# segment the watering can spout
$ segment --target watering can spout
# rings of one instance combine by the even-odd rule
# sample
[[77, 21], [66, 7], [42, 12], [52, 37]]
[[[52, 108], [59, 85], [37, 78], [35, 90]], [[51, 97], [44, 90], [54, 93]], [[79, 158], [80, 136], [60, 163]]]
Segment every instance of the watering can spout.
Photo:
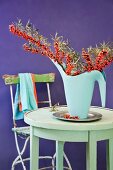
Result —
[[98, 81], [100, 91], [101, 101], [102, 107], [105, 107], [106, 101], [106, 80], [104, 72], [99, 72], [98, 70], [98, 75], [96, 80]]

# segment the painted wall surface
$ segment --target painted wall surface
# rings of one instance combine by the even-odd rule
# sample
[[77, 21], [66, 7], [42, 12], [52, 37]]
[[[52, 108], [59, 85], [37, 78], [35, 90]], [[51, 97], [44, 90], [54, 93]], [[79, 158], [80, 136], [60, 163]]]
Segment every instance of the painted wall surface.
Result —
[[[73, 48], [80, 52], [82, 47], [86, 48], [90, 46], [90, 45], [95, 46], [97, 43], [105, 41], [113, 41], [113, 0], [15, 0], [0, 0], [0, 105], [1, 103], [0, 112], [0, 170], [11, 170], [11, 164], [17, 153], [15, 149], [14, 137], [11, 130], [12, 124], [12, 119], [10, 99], [9, 92], [9, 88], [5, 86], [1, 76], [4, 74], [16, 74], [20, 72], [45, 73], [52, 72], [56, 72], [56, 83], [52, 87], [52, 100], [54, 104], [58, 102], [61, 104], [65, 104], [65, 99], [62, 80], [59, 73], [55, 67], [47, 57], [43, 57], [39, 55], [33, 55], [22, 50], [22, 44], [25, 42], [9, 33], [8, 26], [12, 21], [16, 21], [17, 17], [22, 19], [25, 24], [29, 18], [33, 24], [38, 27], [41, 33], [50, 39], [50, 34], [54, 35], [57, 31], [61, 35], [63, 35], [65, 39], [69, 39]], [[85, 170], [85, 143], [66, 143], [65, 147], [65, 151], [69, 158], [72, 164], [73, 170]], [[107, 98], [106, 107], [113, 108], [113, 63], [110, 67], [105, 69], [106, 74], [107, 78]], [[98, 142], [98, 170], [106, 170], [105, 155], [105, 142]], [[55, 143], [51, 141], [41, 140], [40, 154], [53, 154], [55, 150]], [[93, 105], [100, 105], [100, 98], [98, 88], [96, 85], [92, 102]], [[40, 163], [43, 164], [48, 164], [47, 160]], [[17, 166], [17, 170], [21, 170], [21, 166]], [[28, 151], [24, 154], [27, 155]], [[28, 167], [29, 170], [29, 164]]]

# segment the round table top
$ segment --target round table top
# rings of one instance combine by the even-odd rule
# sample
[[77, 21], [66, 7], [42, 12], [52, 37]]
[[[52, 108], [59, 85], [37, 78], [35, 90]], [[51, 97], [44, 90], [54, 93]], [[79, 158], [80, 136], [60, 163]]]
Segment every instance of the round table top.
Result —
[[[26, 114], [25, 113], [24, 120], [25, 122], [30, 125], [36, 127], [48, 129], [66, 130], [89, 131], [87, 130], [101, 130], [113, 128], [113, 110], [111, 109], [99, 107], [93, 106], [90, 109], [90, 111], [95, 112], [102, 114], [102, 119], [101, 119], [97, 121], [89, 122], [72, 122], [60, 120], [53, 117], [53, 113], [55, 113], [56, 112], [52, 112], [50, 107], [41, 108], [34, 111], [30, 112]], [[65, 106], [60, 106], [59, 105], [57, 113], [59, 111], [63, 111], [67, 110], [67, 107]]]

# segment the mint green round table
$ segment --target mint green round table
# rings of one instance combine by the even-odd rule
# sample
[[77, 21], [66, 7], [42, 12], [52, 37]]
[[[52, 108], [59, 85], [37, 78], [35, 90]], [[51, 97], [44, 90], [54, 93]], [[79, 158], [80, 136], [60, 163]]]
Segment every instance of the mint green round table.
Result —
[[[107, 161], [107, 170], [113, 170], [113, 110], [99, 107], [92, 107], [91, 106], [90, 111], [97, 112], [102, 114], [102, 119], [97, 121], [84, 123], [79, 122], [70, 122], [59, 120], [53, 117], [53, 113], [50, 108], [42, 108], [32, 112], [28, 113], [24, 118], [25, 122], [30, 125], [30, 170], [35, 170], [39, 169], [39, 163], [37, 163], [37, 161], [39, 154], [39, 138], [43, 138], [53, 140], [57, 141], [56, 142], [56, 170], [63, 170], [63, 149], [65, 141], [70, 142], [86, 142], [86, 157], [87, 161], [86, 166], [87, 166], [86, 170], [97, 170], [97, 141], [106, 140], [107, 140], [107, 148], [106, 146], [107, 152], [106, 151]], [[66, 110], [68, 109], [64, 106], [60, 107], [58, 107], [58, 111]]]

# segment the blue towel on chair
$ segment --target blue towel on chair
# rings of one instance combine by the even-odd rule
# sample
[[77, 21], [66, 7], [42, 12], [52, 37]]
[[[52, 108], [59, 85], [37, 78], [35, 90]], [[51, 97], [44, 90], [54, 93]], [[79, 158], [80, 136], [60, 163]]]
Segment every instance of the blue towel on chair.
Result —
[[[34, 94], [34, 90], [33, 85], [32, 78], [30, 73], [19, 73], [20, 83], [18, 84], [17, 85], [15, 97], [14, 106], [14, 115], [13, 115], [15, 120], [23, 119], [24, 117], [24, 113], [29, 111], [37, 109], [37, 104]], [[22, 111], [19, 111], [19, 103], [21, 99], [22, 109]]]

